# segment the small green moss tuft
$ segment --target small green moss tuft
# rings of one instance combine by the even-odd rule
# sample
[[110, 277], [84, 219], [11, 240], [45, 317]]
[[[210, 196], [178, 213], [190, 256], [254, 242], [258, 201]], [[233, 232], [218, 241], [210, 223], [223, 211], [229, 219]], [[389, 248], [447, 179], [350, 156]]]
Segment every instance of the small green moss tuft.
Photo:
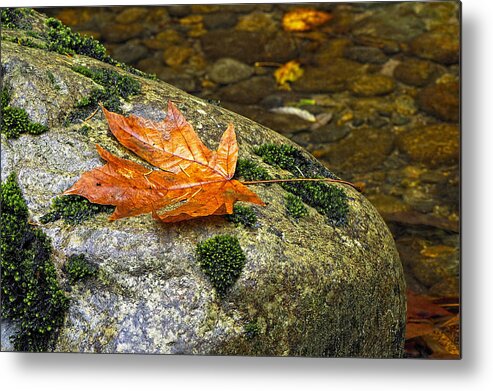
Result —
[[39, 134], [49, 130], [46, 126], [31, 121], [26, 111], [22, 109], [9, 106], [10, 100], [10, 95], [7, 89], [3, 87], [1, 95], [2, 114], [1, 119], [1, 133], [5, 134], [9, 138], [17, 138], [23, 133]]
[[1, 223], [2, 229], [0, 234], [2, 291], [1, 300], [1, 316], [16, 323], [20, 330], [12, 339], [15, 349], [22, 351], [46, 351], [52, 348], [55, 340], [57, 331], [62, 325], [68, 305], [68, 300], [59, 286], [55, 268], [50, 259], [52, 249], [49, 238], [40, 230], [35, 228], [28, 224], [28, 210], [15, 177], [12, 173], [1, 186]]
[[296, 169], [296, 161], [295, 157], [298, 151], [293, 147], [289, 145], [285, 145], [263, 144], [263, 145], [255, 149], [255, 153], [260, 156], [264, 162], [270, 165], [291, 171]]
[[112, 211], [113, 207], [110, 206], [94, 204], [83, 197], [74, 195], [57, 197], [53, 200], [50, 212], [40, 218], [40, 222], [44, 224], [61, 219], [70, 224], [77, 224], [99, 213]]
[[260, 332], [260, 328], [257, 322], [250, 322], [246, 324], [245, 324], [243, 330], [244, 328], [245, 337], [246, 335], [247, 339], [252, 339], [257, 336], [258, 336]]
[[[286, 190], [296, 196], [300, 197], [302, 201], [316, 209], [320, 213], [326, 216], [331, 224], [340, 225], [345, 224], [349, 207], [347, 201], [347, 197], [342, 189], [333, 185], [321, 182], [288, 182], [280, 185]], [[262, 157], [263, 161], [271, 165], [291, 172], [294, 178], [304, 177], [311, 178], [329, 178], [336, 179], [337, 177], [324, 167], [316, 163], [305, 157], [301, 151], [289, 145], [264, 144], [255, 150], [255, 153]]]
[[91, 129], [91, 127], [87, 125], [84, 125], [77, 130], [78, 132], [79, 133], [85, 136], [88, 136]]
[[196, 253], [198, 263], [213, 285], [219, 295], [224, 296], [228, 290], [236, 281], [240, 275], [246, 261], [246, 258], [240, 246], [238, 239], [229, 235], [217, 235], [197, 245]]
[[330, 223], [337, 225], [342, 225], [346, 223], [347, 214], [349, 209], [347, 198], [343, 190], [338, 187], [321, 182], [290, 182], [281, 184], [283, 188], [293, 194], [298, 196], [307, 204], [313, 207], [320, 213], [327, 217]]
[[48, 42], [48, 50], [63, 54], [79, 54], [88, 56], [100, 60], [104, 60], [107, 56], [105, 47], [100, 43], [91, 37], [86, 37], [74, 32], [68, 27], [64, 25], [61, 21], [55, 18], [48, 18], [45, 23], [48, 28], [47, 36]]
[[104, 68], [90, 68], [83, 66], [73, 66], [72, 70], [85, 76], [90, 78], [104, 88], [94, 88], [88, 96], [83, 98], [76, 104], [76, 109], [68, 115], [68, 120], [71, 122], [87, 118], [97, 107], [100, 101], [108, 110], [118, 113], [122, 113], [120, 98], [126, 99], [131, 96], [138, 95], [141, 91], [141, 84], [136, 80], [128, 76], [122, 75], [115, 71]]
[[16, 42], [20, 45], [28, 47], [41, 49], [45, 49], [45, 46], [41, 43], [37, 42], [32, 39], [28, 37], [21, 37], [17, 39]]
[[115, 93], [124, 98], [139, 94], [141, 91], [141, 84], [137, 80], [127, 76], [119, 74], [118, 72], [104, 68], [89, 68], [82, 66], [73, 66], [72, 70], [92, 79], [92, 80]]
[[295, 195], [291, 194], [287, 194], [286, 197], [286, 208], [287, 214], [291, 216], [296, 219], [306, 216], [308, 213], [308, 211], [306, 207], [301, 198]]
[[10, 95], [8, 89], [5, 87], [1, 89], [0, 100], [2, 109], [8, 106], [10, 102]]
[[314, 162], [303, 155], [301, 151], [290, 145], [284, 144], [279, 145], [267, 143], [257, 148], [253, 151], [258, 155], [261, 156], [263, 161], [270, 165], [289, 171], [296, 177], [304, 176], [313, 178], [317, 177], [336, 178], [336, 176], [323, 166]]
[[236, 178], [234, 179], [243, 178], [248, 181], [257, 180], [267, 180], [272, 178], [267, 171], [252, 160], [248, 159], [238, 159], [235, 173], [234, 177]]
[[235, 205], [233, 209], [233, 214], [229, 215], [226, 215], [226, 219], [236, 224], [236, 225], [240, 224], [248, 228], [254, 227], [257, 221], [257, 217], [253, 208], [239, 205]]
[[21, 29], [25, 30], [32, 29], [32, 20], [28, 17], [32, 14], [32, 10], [28, 8], [2, 8], [0, 13], [1, 23], [1, 27], [9, 29]]
[[48, 70], [47, 72], [47, 76], [51, 84], [52, 84], [54, 89], [58, 91], [61, 89], [59, 84], [57, 82], [54, 75], [51, 71]]
[[92, 276], [96, 275], [97, 271], [97, 267], [87, 261], [84, 254], [77, 255], [72, 255], [69, 257], [65, 266], [65, 270], [68, 276], [68, 281], [72, 284]]
[[67, 119], [69, 123], [73, 123], [77, 121], [82, 121], [95, 111], [97, 108], [100, 101], [106, 109], [113, 112], [121, 114], [123, 113], [119, 96], [104, 88], [94, 88], [87, 97], [84, 97], [76, 103], [74, 110], [68, 114]]
[[48, 28], [47, 38], [48, 42], [48, 50], [63, 54], [76, 54], [88, 56], [118, 67], [130, 73], [153, 80], [157, 79], [155, 75], [148, 74], [132, 67], [126, 64], [120, 63], [108, 55], [104, 46], [100, 42], [89, 36], [84, 36], [72, 31], [69, 27], [65, 26], [61, 21], [55, 18], [48, 18], [45, 22]]

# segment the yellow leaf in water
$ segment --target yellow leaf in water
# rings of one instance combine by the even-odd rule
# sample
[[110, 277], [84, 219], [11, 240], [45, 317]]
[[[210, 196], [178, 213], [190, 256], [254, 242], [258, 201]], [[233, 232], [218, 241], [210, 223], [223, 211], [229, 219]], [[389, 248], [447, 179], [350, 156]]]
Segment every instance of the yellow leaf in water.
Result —
[[280, 67], [274, 72], [274, 76], [277, 82], [279, 87], [290, 89], [287, 83], [289, 82], [293, 82], [300, 78], [303, 74], [303, 70], [300, 65], [298, 61], [293, 60], [285, 64]]
[[283, 18], [283, 26], [284, 30], [289, 31], [308, 31], [316, 27], [324, 24], [328, 22], [333, 17], [330, 13], [307, 8], [299, 8], [285, 14]]

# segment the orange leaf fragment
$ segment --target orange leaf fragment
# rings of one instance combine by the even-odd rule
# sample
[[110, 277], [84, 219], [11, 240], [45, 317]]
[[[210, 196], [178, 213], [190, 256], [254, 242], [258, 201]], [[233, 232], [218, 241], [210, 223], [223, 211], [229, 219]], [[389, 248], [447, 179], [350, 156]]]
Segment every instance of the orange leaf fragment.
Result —
[[274, 76], [277, 82], [278, 86], [285, 89], [290, 90], [290, 86], [289, 86], [288, 82], [294, 82], [302, 76], [304, 71], [301, 67], [299, 61], [293, 60], [284, 64], [280, 67], [274, 72]]
[[[121, 144], [155, 167], [151, 170], [137, 163], [115, 156], [98, 145], [97, 149], [101, 157], [106, 161], [105, 165], [84, 173], [74, 185], [62, 194], [68, 195], [73, 194], [82, 196], [95, 203], [116, 206], [114, 213], [110, 216], [111, 220], [148, 213], [152, 213], [153, 217], [163, 222], [176, 222], [204, 216], [228, 214], [233, 213], [233, 206], [236, 201], [244, 201], [265, 205], [259, 197], [240, 182], [232, 179], [235, 171], [238, 154], [238, 146], [234, 129], [231, 123], [221, 138], [217, 151], [212, 151], [204, 145], [194, 130], [174, 104], [170, 100], [166, 118], [160, 122], [155, 122], [133, 115], [125, 117], [102, 108], [111, 131]], [[176, 209], [169, 209], [177, 204]]]
[[333, 18], [330, 13], [322, 11], [318, 11], [314, 9], [304, 8], [298, 8], [294, 10], [289, 12], [288, 12], [283, 16], [283, 20], [282, 22], [284, 30], [289, 31], [307, 31], [311, 30], [316, 27], [322, 25], [326, 23]]

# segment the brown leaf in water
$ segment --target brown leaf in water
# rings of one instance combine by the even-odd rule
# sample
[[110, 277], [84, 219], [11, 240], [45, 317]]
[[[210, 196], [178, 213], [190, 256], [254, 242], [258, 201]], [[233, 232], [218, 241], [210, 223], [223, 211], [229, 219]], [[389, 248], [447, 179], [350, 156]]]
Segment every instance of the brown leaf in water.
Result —
[[[433, 299], [426, 296], [418, 295], [411, 291], [407, 291], [406, 353], [411, 357], [421, 357], [421, 351], [427, 351], [426, 357], [439, 358], [458, 358], [460, 354], [458, 342], [451, 339], [449, 335], [454, 335], [454, 328], [459, 328], [459, 315], [452, 312], [458, 310], [458, 298], [443, 298]], [[444, 308], [444, 306], [452, 309], [450, 311]]]
[[[98, 145], [97, 150], [106, 163], [103, 167], [99, 167], [87, 172], [69, 189], [64, 192], [65, 195], [75, 194], [80, 195], [95, 203], [116, 206], [114, 213], [110, 216], [110, 220], [152, 212], [153, 217], [163, 222], [176, 222], [204, 216], [232, 214], [235, 201], [245, 201], [264, 205], [261, 199], [240, 182], [232, 179], [235, 171], [238, 154], [238, 146], [233, 125], [229, 125], [222, 137], [217, 150], [212, 151], [204, 145], [194, 130], [174, 104], [170, 100], [166, 118], [160, 122], [155, 122], [133, 115], [126, 117], [103, 109], [111, 131], [120, 143], [156, 168], [151, 170], [137, 163], [115, 156]], [[174, 210], [169, 207], [179, 204]]]

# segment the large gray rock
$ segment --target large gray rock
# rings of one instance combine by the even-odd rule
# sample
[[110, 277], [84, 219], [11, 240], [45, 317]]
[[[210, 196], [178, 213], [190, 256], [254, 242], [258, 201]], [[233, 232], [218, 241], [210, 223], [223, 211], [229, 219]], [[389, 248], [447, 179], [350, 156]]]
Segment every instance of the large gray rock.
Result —
[[[175, 224], [161, 224], [146, 215], [109, 222], [104, 213], [75, 226], [59, 220], [40, 227], [52, 240], [54, 262], [65, 287], [68, 283], [61, 268], [70, 254], [82, 254], [100, 268], [97, 277], [73, 284], [68, 292], [71, 304], [54, 350], [68, 352], [123, 352], [193, 354], [289, 355], [375, 357], [397, 357], [402, 356], [405, 324], [405, 291], [402, 267], [390, 232], [372, 205], [352, 188], [340, 185], [349, 198], [348, 224], [333, 226], [316, 210], [308, 207], [310, 216], [294, 221], [285, 214], [285, 191], [277, 185], [254, 188], [268, 205], [254, 208], [258, 216], [258, 228], [247, 229], [229, 222], [220, 216]], [[120, 155], [139, 161], [109, 134], [107, 125], [99, 112], [88, 123], [91, 129], [87, 135], [80, 131], [81, 123], [64, 125], [64, 117], [94, 84], [90, 79], [72, 71], [71, 66], [78, 64], [99, 67], [111, 67], [91, 58], [77, 55], [70, 57], [2, 40], [2, 65], [5, 71], [4, 82], [12, 94], [12, 105], [26, 109], [31, 118], [48, 125], [50, 131], [37, 136], [23, 135], [17, 139], [7, 139], [2, 135], [2, 181], [11, 172], [16, 172], [34, 222], [49, 211], [51, 200], [70, 186], [86, 171], [103, 164], [96, 152], [96, 143]], [[165, 83], [131, 75], [142, 83], [142, 93], [124, 102], [124, 111], [156, 120], [162, 119], [168, 99], [175, 101], [207, 145], [214, 149], [228, 123], [233, 122], [237, 131], [241, 157], [259, 160], [252, 152], [253, 147], [265, 142], [292, 143], [271, 130], [217, 106], [212, 106]], [[198, 243], [217, 234], [236, 235], [246, 256], [246, 264], [238, 280], [224, 299], [217, 294], [196, 261], [195, 249]], [[256, 333], [245, 332], [245, 325], [255, 323]], [[53, 74], [57, 87], [43, 76]]]

